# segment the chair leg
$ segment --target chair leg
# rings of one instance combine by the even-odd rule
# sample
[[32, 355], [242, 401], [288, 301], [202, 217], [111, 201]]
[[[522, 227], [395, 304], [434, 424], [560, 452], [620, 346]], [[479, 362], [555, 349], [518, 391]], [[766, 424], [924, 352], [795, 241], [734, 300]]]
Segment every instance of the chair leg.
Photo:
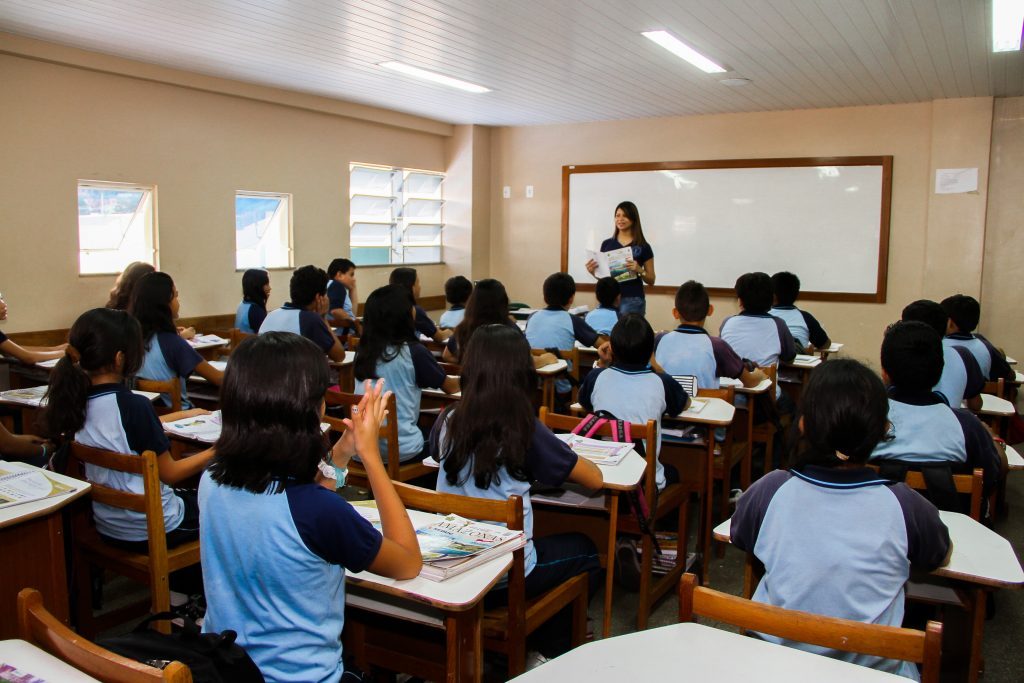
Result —
[[585, 587], [573, 601], [572, 606], [572, 637], [571, 642], [573, 648], [580, 646], [586, 641], [589, 594]]
[[773, 451], [774, 433], [765, 440], [764, 445], [765, 450], [764, 461], [764, 475], [766, 475], [774, 469], [773, 464]]
[[644, 534], [641, 542], [642, 554], [640, 572], [639, 602], [637, 616], [637, 630], [646, 630], [651, 604], [651, 599], [653, 564], [653, 557], [654, 547], [650, 535]]
[[92, 566], [80, 555], [76, 555], [74, 569], [76, 592], [76, 628], [79, 633], [91, 640], [96, 637], [96, 629], [93, 611], [93, 595]]

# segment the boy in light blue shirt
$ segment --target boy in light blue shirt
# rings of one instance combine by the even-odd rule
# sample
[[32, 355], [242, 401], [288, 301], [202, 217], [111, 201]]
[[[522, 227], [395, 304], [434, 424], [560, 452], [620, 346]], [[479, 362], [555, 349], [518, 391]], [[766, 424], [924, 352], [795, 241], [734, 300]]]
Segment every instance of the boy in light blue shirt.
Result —
[[612, 329], [619, 320], [619, 313], [618, 308], [621, 298], [621, 289], [618, 281], [611, 277], [606, 277], [598, 280], [595, 291], [599, 307], [585, 315], [585, 322], [600, 334], [609, 335]]
[[453, 329], [461, 323], [464, 317], [466, 304], [473, 290], [473, 285], [471, 281], [462, 275], [457, 275], [447, 280], [445, 284], [445, 297], [451, 308], [441, 315], [438, 326], [442, 329]]

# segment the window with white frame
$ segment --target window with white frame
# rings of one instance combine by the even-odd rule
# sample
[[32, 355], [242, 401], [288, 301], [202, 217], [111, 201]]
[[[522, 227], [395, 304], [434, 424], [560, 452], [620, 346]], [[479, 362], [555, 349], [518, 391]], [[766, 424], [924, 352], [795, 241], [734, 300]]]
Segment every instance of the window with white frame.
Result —
[[415, 170], [359, 164], [350, 164], [350, 234], [351, 260], [359, 265], [442, 262], [443, 197], [442, 193], [444, 178], [442, 174]]
[[103, 181], [78, 181], [79, 274], [112, 274], [121, 272], [127, 265], [135, 261], [141, 261], [156, 265], [155, 214], [155, 187]]
[[290, 268], [292, 264], [291, 194], [238, 191], [235, 198], [236, 226], [236, 268], [240, 270], [251, 268]]

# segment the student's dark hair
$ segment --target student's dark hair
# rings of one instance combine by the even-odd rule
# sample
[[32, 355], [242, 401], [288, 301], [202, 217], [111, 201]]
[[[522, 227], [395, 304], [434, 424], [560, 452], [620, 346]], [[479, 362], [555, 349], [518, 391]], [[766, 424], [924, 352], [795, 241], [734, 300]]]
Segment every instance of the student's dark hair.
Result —
[[369, 295], [364, 305], [363, 335], [357, 348], [354, 363], [355, 378], [361, 380], [377, 378], [376, 363], [392, 361], [400, 353], [402, 345], [406, 343], [417, 343], [414, 321], [411, 313], [414, 302], [411, 291], [402, 285], [392, 284], [377, 289]]
[[735, 283], [735, 291], [743, 306], [744, 311], [752, 313], [766, 313], [771, 309], [773, 298], [773, 291], [771, 278], [765, 272], [751, 272], [740, 276]]
[[945, 298], [941, 303], [948, 316], [959, 329], [960, 333], [972, 333], [979, 324], [981, 311], [979, 302], [971, 296], [959, 294]]
[[473, 283], [467, 278], [461, 275], [457, 275], [448, 279], [445, 283], [444, 287], [446, 300], [450, 305], [465, 305], [473, 289]]
[[222, 432], [215, 446], [216, 455], [209, 469], [214, 480], [221, 484], [257, 493], [279, 493], [290, 485], [312, 483], [317, 471], [317, 464], [330, 448], [326, 435], [320, 430], [320, 408], [330, 381], [327, 361], [321, 349], [304, 337], [288, 332], [271, 332], [245, 339], [232, 353], [220, 394]]
[[68, 333], [68, 349], [52, 371], [47, 396], [47, 405], [40, 418], [50, 438], [71, 440], [85, 422], [87, 398], [91, 384], [90, 375], [113, 370], [118, 352], [124, 355], [122, 374], [127, 377], [135, 374], [141, 365], [143, 356], [143, 345], [141, 329], [137, 320], [125, 311], [106, 308], [95, 308], [80, 315]]
[[619, 282], [611, 277], [605, 277], [599, 279], [596, 284], [595, 291], [596, 298], [600, 306], [607, 308], [614, 308], [616, 300], [621, 295], [621, 288]]
[[935, 385], [940, 379], [944, 364], [941, 337], [932, 327], [922, 322], [912, 321], [903, 321], [892, 324], [886, 331], [881, 348], [881, 364], [895, 387], [911, 391], [926, 391]]
[[454, 334], [460, 357], [464, 356], [466, 348], [475, 331], [484, 325], [499, 324], [510, 325], [509, 308], [509, 299], [504, 286], [499, 280], [487, 278], [479, 281], [474, 288], [467, 302], [463, 319], [455, 328]]
[[704, 285], [693, 280], [689, 280], [681, 285], [676, 292], [674, 304], [682, 320], [690, 322], [699, 322], [706, 319], [710, 308], [710, 301], [708, 293]]
[[416, 269], [404, 266], [393, 269], [389, 277], [389, 284], [396, 285], [400, 285], [405, 287], [412, 292], [418, 277]]
[[144, 343], [148, 343], [154, 334], [160, 332], [169, 332], [176, 333], [177, 330], [170, 304], [174, 297], [174, 282], [169, 274], [162, 272], [153, 272], [142, 277], [135, 286], [128, 311], [138, 320], [141, 327]]
[[355, 263], [349, 259], [345, 258], [335, 258], [330, 263], [327, 270], [327, 275], [329, 279], [333, 279], [338, 274], [345, 274], [356, 267]]
[[903, 321], [918, 321], [929, 325], [941, 336], [945, 336], [949, 317], [941, 305], [933, 300], [921, 299], [908, 304], [903, 310], [901, 317]]
[[780, 271], [771, 276], [771, 283], [773, 290], [774, 298], [777, 304], [783, 306], [790, 306], [794, 304], [800, 292], [800, 279], [794, 274], [787, 271]]
[[[615, 211], [622, 210], [625, 215], [632, 223], [633, 241], [633, 245], [642, 247], [648, 245], [644, 236], [638, 209], [634, 203], [630, 201], [623, 201], [617, 205]], [[617, 228], [613, 228], [612, 238], [616, 237], [618, 233]]]
[[550, 306], [565, 307], [576, 293], [576, 283], [572, 276], [567, 273], [561, 272], [557, 272], [548, 276], [543, 283], [543, 297], [546, 304]]
[[148, 274], [155, 272], [155, 267], [147, 262], [137, 261], [129, 264], [116, 279], [114, 287], [110, 290], [109, 297], [106, 307], [118, 310], [128, 310], [133, 290], [139, 279]]
[[[802, 449], [797, 457], [796, 468], [809, 464], [833, 467], [849, 462], [864, 463], [886, 434], [888, 423], [888, 400], [885, 388], [877, 374], [856, 360], [848, 359], [836, 359], [824, 364], [812, 373], [805, 388], [801, 403], [803, 424]], [[835, 456], [837, 451], [849, 457], [849, 461], [843, 461]]]
[[503, 466], [512, 478], [527, 482], [526, 456], [536, 425], [532, 399], [537, 382], [529, 344], [519, 330], [503, 323], [481, 326], [471, 338], [463, 355], [461, 386], [463, 398], [447, 417], [445, 442], [439, 453], [447, 481], [452, 485], [460, 483], [460, 474], [472, 458], [472, 469], [463, 481], [471, 477], [477, 487], [485, 489], [497, 481], [499, 471]]
[[328, 276], [324, 270], [313, 265], [307, 265], [296, 269], [292, 274], [289, 285], [290, 302], [294, 307], [304, 308], [314, 302], [317, 295], [325, 295], [328, 283]]
[[265, 306], [269, 297], [264, 291], [264, 287], [269, 284], [269, 273], [263, 269], [248, 269], [243, 273], [242, 282], [243, 301], [258, 304]]
[[654, 349], [654, 332], [651, 326], [643, 316], [637, 313], [628, 313], [617, 321], [610, 334], [610, 340], [615, 361], [633, 365], [645, 365], [649, 362]]

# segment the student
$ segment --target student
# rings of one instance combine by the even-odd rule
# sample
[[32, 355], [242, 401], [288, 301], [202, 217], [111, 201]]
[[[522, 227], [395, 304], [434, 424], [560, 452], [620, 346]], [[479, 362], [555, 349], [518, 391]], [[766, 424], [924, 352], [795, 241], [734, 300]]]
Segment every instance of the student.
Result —
[[795, 303], [800, 291], [800, 280], [795, 274], [784, 271], [773, 274], [771, 278], [775, 305], [769, 310], [770, 314], [785, 321], [800, 351], [810, 352], [816, 349], [827, 349], [831, 344], [830, 338], [813, 315], [796, 307]]
[[[547, 277], [543, 284], [543, 292], [546, 308], [533, 312], [527, 320], [526, 337], [533, 349], [571, 349], [577, 340], [585, 346], [596, 347], [607, 341], [607, 336], [599, 334], [581, 319], [568, 313], [568, 309], [574, 301], [576, 286], [574, 279], [568, 273], [558, 272]], [[558, 400], [562, 402], [567, 401], [571, 386], [566, 379], [558, 379], [555, 386]]]
[[591, 311], [585, 316], [585, 322], [600, 334], [608, 335], [619, 318], [618, 308], [621, 298], [621, 289], [619, 284], [613, 277], [606, 277], [598, 280], [595, 290], [596, 297], [599, 307]]
[[290, 300], [281, 307], [269, 313], [259, 329], [259, 334], [277, 331], [291, 332], [312, 340], [332, 361], [341, 362], [345, 357], [345, 351], [327, 324], [323, 316], [327, 312], [328, 300], [326, 293], [328, 284], [328, 278], [326, 272], [312, 265], [308, 265], [299, 268], [294, 271], [290, 280]]
[[983, 335], [973, 333], [980, 320], [980, 305], [976, 299], [967, 295], [957, 294], [943, 300], [941, 304], [948, 316], [947, 335], [943, 341], [946, 345], [963, 347], [970, 351], [977, 361], [981, 370], [987, 381], [997, 381], [1001, 378], [1013, 382], [1016, 373], [1007, 362], [1003, 353], [997, 349]]
[[341, 635], [344, 625], [346, 571], [367, 571], [397, 579], [412, 579], [422, 566], [415, 532], [382, 464], [376, 438], [388, 402], [379, 385], [367, 388], [342, 440], [347, 447], [333, 449], [334, 464], [357, 450], [365, 467], [381, 521], [383, 535], [357, 513], [346, 500], [316, 483], [319, 468], [330, 453], [319, 428], [330, 373], [321, 349], [308, 340], [290, 333], [273, 332], [243, 341], [232, 355], [222, 395], [223, 431], [216, 445], [216, 457], [200, 481], [201, 556], [207, 599], [204, 633], [232, 630], [268, 682], [339, 681], [344, 671]]
[[[506, 324], [492, 324], [478, 328], [465, 348], [463, 371], [463, 400], [449, 408], [437, 421], [430, 436], [430, 447], [443, 468], [437, 480], [437, 491], [493, 500], [504, 500], [513, 494], [522, 497], [526, 543], [525, 554], [525, 596], [534, 597], [576, 575], [586, 573], [590, 581], [590, 597], [597, 591], [601, 568], [593, 541], [579, 532], [534, 539], [530, 488], [533, 481], [549, 486], [559, 486], [568, 481], [595, 491], [603, 485], [603, 476], [595, 464], [578, 456], [537, 419], [531, 400], [536, 389], [536, 377], [525, 337]], [[537, 647], [544, 656], [557, 656], [570, 648], [571, 614], [566, 609], [534, 633]], [[488, 605], [508, 598], [504, 590], [489, 596]]]
[[417, 333], [430, 338], [439, 343], [444, 342], [451, 334], [451, 330], [442, 330], [437, 328], [424, 309], [416, 303], [420, 295], [420, 283], [417, 271], [410, 267], [399, 267], [394, 269], [390, 275], [389, 284], [404, 286], [412, 293], [416, 313], [415, 328]]
[[[15, 358], [24, 364], [29, 365], [56, 358], [63, 355], [66, 344], [48, 347], [34, 346], [22, 346], [11, 340], [0, 330], [0, 354]], [[7, 320], [8, 306], [0, 293], [0, 321]]]
[[248, 269], [243, 273], [242, 284], [243, 298], [237, 309], [234, 326], [242, 332], [253, 335], [257, 334], [267, 314], [266, 306], [271, 290], [269, 279], [269, 273], [263, 269]]
[[[372, 292], [365, 303], [364, 314], [364, 332], [356, 352], [354, 366], [357, 394], [362, 391], [361, 381], [372, 379], [383, 379], [387, 387], [396, 397], [400, 460], [404, 462], [424, 457], [424, 434], [418, 425], [422, 388], [438, 388], [450, 394], [459, 391], [459, 378], [447, 376], [430, 351], [416, 340], [414, 300], [409, 289], [400, 285], [387, 285]], [[381, 454], [385, 462], [396, 454], [387, 453], [385, 448]]]
[[445, 291], [446, 301], [450, 304], [450, 308], [440, 318], [439, 325], [440, 329], [454, 329], [463, 320], [466, 304], [473, 290], [473, 283], [464, 276], [459, 275], [448, 279], [445, 284]]
[[672, 315], [680, 323], [674, 331], [659, 333], [655, 339], [654, 357], [657, 365], [669, 375], [691, 375], [696, 377], [698, 388], [719, 389], [719, 377], [739, 378], [745, 387], [757, 386], [766, 376], [760, 369], [750, 369], [728, 343], [719, 337], [711, 336], [705, 328], [706, 319], [715, 311], [705, 287], [701, 283], [691, 280], [678, 287]]
[[[170, 487], [201, 472], [213, 456], [212, 449], [176, 461], [169, 452], [169, 443], [150, 401], [132, 392], [124, 382], [141, 368], [143, 356], [143, 337], [139, 322], [126, 312], [99, 307], [82, 314], [70, 329], [67, 351], [53, 370], [42, 419], [50, 436], [64, 442], [73, 440], [90, 447], [137, 455], [148, 450], [156, 453], [161, 487], [161, 500], [168, 548], [198, 539], [198, 507], [195, 491]], [[107, 543], [138, 552], [146, 552], [148, 545], [146, 517], [143, 513], [92, 503], [96, 529]], [[139, 494], [144, 493], [142, 477], [86, 464], [86, 474], [91, 482], [118, 490]], [[169, 421], [206, 412], [196, 410], [167, 414], [163, 419]], [[153, 273], [146, 277], [160, 277], [163, 273]]]
[[[864, 465], [875, 446], [886, 434], [887, 401], [884, 387], [873, 372], [853, 359], [837, 359], [821, 365], [811, 376], [803, 392], [803, 414], [798, 424], [805, 445], [796, 465], [789, 471], [775, 470], [753, 484], [738, 501], [731, 528], [731, 543], [741, 550], [753, 553], [766, 569], [752, 600], [801, 611], [883, 625], [900, 626], [904, 615], [904, 586], [912, 569], [928, 572], [947, 563], [951, 548], [948, 532], [933, 505], [903, 483], [891, 483]], [[835, 651], [761, 634], [764, 639], [886, 671], [918, 680], [917, 669], [910, 663]]]
[[[218, 387], [222, 383], [223, 373], [208, 362], [178, 334], [174, 321], [178, 317], [179, 309], [178, 292], [171, 277], [164, 272], [155, 272], [142, 277], [135, 287], [129, 311], [140, 323], [144, 341], [145, 351], [138, 377], [160, 381], [180, 378], [182, 409], [192, 408], [187, 394], [186, 381], [194, 372]], [[163, 394], [160, 399], [165, 406], [171, 406], [170, 396]]]
[[950, 462], [955, 471], [971, 472], [974, 468], [983, 468], [985, 496], [995, 486], [1001, 469], [1005, 464], [1005, 456], [999, 453], [987, 428], [968, 410], [949, 407], [944, 397], [931, 391], [941, 378], [943, 362], [942, 342], [935, 330], [922, 322], [897, 322], [886, 331], [881, 350], [882, 376], [889, 388], [889, 418], [892, 438], [878, 445], [871, 456], [871, 461], [894, 460], [907, 463]]
[[[940, 380], [932, 389], [942, 395], [951, 407], [958, 409], [965, 400], [969, 409], [976, 412], [982, 408], [981, 394], [984, 388], [985, 380], [977, 361], [967, 348], [943, 343], [943, 368]], [[901, 320], [923, 322], [931, 327], [941, 336], [945, 335], [948, 323], [948, 315], [939, 303], [923, 299], [907, 305], [902, 312]]]
[[[646, 424], [648, 420], [655, 420], [659, 425], [663, 415], [679, 415], [689, 404], [689, 398], [679, 383], [670, 376], [652, 369], [649, 362], [654, 350], [654, 331], [641, 314], [629, 313], [619, 320], [611, 330], [610, 358], [603, 357], [599, 362], [600, 367], [590, 372], [583, 381], [579, 393], [579, 401], [587, 412], [599, 410], [610, 412], [619, 419], [636, 424]], [[656, 458], [656, 484], [660, 491], [668, 484], [679, 482], [679, 473], [670, 465], [665, 465]], [[660, 453], [661, 433], [658, 429], [657, 447]]]
[[27, 434], [12, 434], [0, 423], [0, 459], [26, 462], [41, 467], [46, 466], [54, 451], [54, 444], [43, 437]]
[[329, 319], [334, 326], [334, 333], [341, 337], [345, 337], [350, 333], [358, 334], [360, 330], [356, 315], [356, 266], [351, 260], [344, 258], [336, 258], [330, 262], [327, 272], [329, 281], [327, 289]]
[[157, 270], [154, 266], [145, 262], [137, 261], [129, 264], [117, 277], [113, 287], [109, 293], [109, 297], [106, 307], [118, 310], [127, 310], [130, 303], [135, 284], [144, 276]]

